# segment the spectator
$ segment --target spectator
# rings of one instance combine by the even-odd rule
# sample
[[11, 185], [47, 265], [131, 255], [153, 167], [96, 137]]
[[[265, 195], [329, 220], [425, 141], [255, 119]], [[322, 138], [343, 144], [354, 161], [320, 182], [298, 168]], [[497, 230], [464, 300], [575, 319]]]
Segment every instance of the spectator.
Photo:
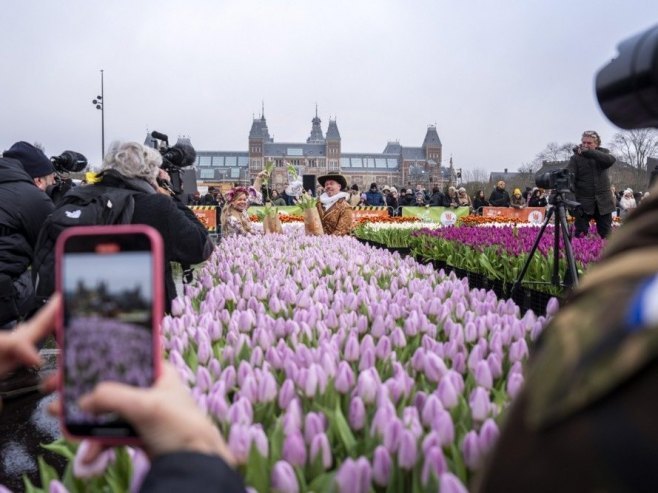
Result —
[[374, 206], [386, 206], [383, 196], [379, 191], [376, 183], [372, 183], [368, 192], [366, 192], [367, 201], [367, 205]]
[[595, 219], [599, 236], [605, 238], [610, 234], [612, 219], [612, 213], [616, 208], [610, 192], [611, 186], [608, 175], [608, 170], [616, 161], [615, 157], [610, 154], [608, 150], [600, 147], [601, 142], [598, 133], [594, 131], [585, 131], [581, 138], [581, 144], [573, 149], [574, 154], [570, 159], [568, 168], [574, 175], [576, 201], [581, 204], [575, 218], [575, 237], [581, 237], [587, 235], [589, 231], [589, 223], [591, 219]]
[[409, 190], [403, 188], [400, 193], [399, 204], [400, 207], [411, 206], [415, 205], [415, 199], [413, 195], [414, 194], [411, 194]]
[[208, 193], [203, 197], [202, 201], [202, 205], [212, 206], [216, 206], [220, 204], [217, 198], [218, 192], [218, 191], [214, 186], [210, 186], [208, 189]]
[[444, 203], [445, 206], [455, 208], [459, 207], [459, 199], [458, 197], [456, 188], [454, 186], [450, 186], [448, 189], [445, 202]]
[[545, 193], [543, 189], [536, 188], [533, 192], [528, 202], [529, 207], [547, 207], [547, 201]]
[[510, 206], [517, 209], [522, 209], [526, 207], [526, 200], [524, 199], [520, 189], [516, 188], [513, 192], [512, 196], [510, 200]]
[[389, 216], [397, 215], [399, 206], [398, 199], [398, 193], [396, 187], [391, 187], [390, 192], [385, 196], [386, 204], [389, 209]]
[[200, 196], [200, 192], [197, 190], [188, 196], [188, 201], [187, 205], [192, 206], [197, 206], [202, 205], [202, 199]]
[[276, 190], [272, 190], [271, 197], [270, 196], [272, 206], [285, 206], [286, 204], [285, 199], [281, 197], [278, 191]]
[[458, 203], [460, 207], [468, 207], [469, 209], [469, 213], [472, 208], [472, 203], [470, 198], [467, 193], [465, 188], [461, 186], [458, 190], [457, 196], [458, 200]]
[[48, 185], [54, 182], [55, 171], [51, 162], [41, 150], [26, 142], [16, 142], [0, 159], [0, 329], [10, 329], [19, 321], [27, 317], [36, 308], [33, 285], [29, 268], [33, 261], [33, 253], [42, 224], [55, 207], [45, 191]]
[[348, 201], [352, 207], [358, 206], [360, 203], [361, 198], [358, 185], [354, 184], [351, 187], [350, 192], [350, 196], [348, 200]]
[[502, 180], [497, 182], [496, 186], [490, 195], [489, 200], [490, 205], [494, 207], [510, 207], [511, 200], [509, 194], [505, 189], [506, 183]]
[[489, 206], [489, 202], [486, 199], [483, 190], [478, 190], [475, 195], [473, 199], [473, 207], [475, 214], [482, 215], [483, 213], [483, 208]]
[[443, 194], [438, 186], [432, 188], [432, 193], [429, 200], [429, 205], [432, 206], [440, 206], [438, 207], [444, 206], [445, 199], [445, 195]]
[[417, 191], [414, 196], [415, 200], [415, 205], [420, 207], [424, 207], [426, 205], [425, 202], [425, 196], [423, 192], [421, 191]]
[[621, 211], [619, 216], [623, 219], [626, 219], [633, 209], [635, 209], [637, 206], [636, 200], [632, 189], [628, 188], [624, 191], [622, 198], [621, 198], [619, 203]]

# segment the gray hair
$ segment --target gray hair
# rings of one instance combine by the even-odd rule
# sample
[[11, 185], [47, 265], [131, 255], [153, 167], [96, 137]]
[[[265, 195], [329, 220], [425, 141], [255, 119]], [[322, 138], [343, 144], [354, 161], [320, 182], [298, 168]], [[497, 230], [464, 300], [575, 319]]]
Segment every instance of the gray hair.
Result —
[[157, 178], [162, 160], [161, 155], [155, 150], [151, 148], [135, 142], [126, 142], [116, 141], [111, 143], [108, 151], [105, 156], [103, 163], [102, 171], [111, 169], [128, 178], [141, 178], [157, 188]]

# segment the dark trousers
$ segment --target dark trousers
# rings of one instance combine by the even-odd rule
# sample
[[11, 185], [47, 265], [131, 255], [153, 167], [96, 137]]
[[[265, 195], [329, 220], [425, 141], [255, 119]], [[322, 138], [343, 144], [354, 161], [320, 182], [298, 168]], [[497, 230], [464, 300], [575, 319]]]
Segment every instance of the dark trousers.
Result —
[[589, 224], [591, 219], [595, 219], [598, 234], [602, 238], [606, 238], [610, 234], [612, 221], [612, 213], [604, 214], [600, 214], [596, 204], [594, 214], [590, 215], [581, 210], [576, 214], [575, 221], [575, 236], [578, 237], [586, 236], [589, 231]]

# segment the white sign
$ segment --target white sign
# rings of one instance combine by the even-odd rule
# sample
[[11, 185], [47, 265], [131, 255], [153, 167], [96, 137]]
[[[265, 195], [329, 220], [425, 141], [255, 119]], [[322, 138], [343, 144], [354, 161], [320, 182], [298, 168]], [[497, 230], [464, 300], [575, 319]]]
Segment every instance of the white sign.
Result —
[[443, 226], [454, 226], [457, 220], [457, 215], [452, 211], [447, 210], [442, 213], [440, 217], [440, 221]]
[[536, 210], [529, 212], [528, 218], [529, 222], [536, 225], [542, 223], [544, 219], [544, 214], [540, 211]]

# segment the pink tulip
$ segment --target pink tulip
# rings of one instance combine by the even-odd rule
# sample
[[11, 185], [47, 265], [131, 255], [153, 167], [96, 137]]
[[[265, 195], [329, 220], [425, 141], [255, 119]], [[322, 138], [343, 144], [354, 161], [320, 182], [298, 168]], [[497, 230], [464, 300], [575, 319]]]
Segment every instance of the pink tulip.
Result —
[[321, 454], [322, 464], [325, 470], [329, 469], [332, 464], [332, 458], [331, 447], [327, 436], [324, 431], [313, 436], [310, 446], [310, 458], [313, 462], [319, 454]]
[[281, 460], [276, 462], [272, 469], [271, 478], [271, 484], [274, 492], [279, 493], [299, 493], [299, 484], [296, 475], [292, 466], [285, 461]]
[[88, 440], [83, 440], [78, 447], [73, 463], [73, 473], [76, 478], [90, 478], [103, 475], [109, 466], [117, 459], [113, 449], [109, 449], [102, 452], [91, 462], [85, 462], [85, 458], [89, 452], [90, 448], [96, 444]]
[[380, 445], [375, 448], [373, 455], [372, 473], [373, 481], [378, 485], [383, 487], [387, 486], [390, 479], [392, 468], [392, 461], [388, 451], [384, 446]]

